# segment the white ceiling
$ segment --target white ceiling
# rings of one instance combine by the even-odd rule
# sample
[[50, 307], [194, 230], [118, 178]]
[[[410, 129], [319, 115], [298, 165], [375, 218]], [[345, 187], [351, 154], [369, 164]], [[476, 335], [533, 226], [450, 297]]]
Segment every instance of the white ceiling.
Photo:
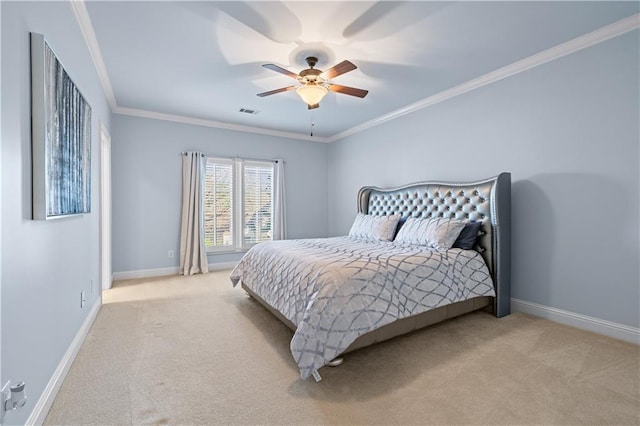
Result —
[[[213, 126], [326, 142], [506, 76], [618, 34], [638, 28], [639, 2], [250, 2], [88, 1], [73, 6], [88, 42], [115, 112], [164, 118]], [[322, 101], [319, 108], [310, 111], [294, 91], [259, 98], [257, 93], [295, 84], [293, 79], [261, 67], [266, 63], [273, 63], [297, 73], [305, 67], [304, 58], [311, 53], [320, 57], [317, 68], [326, 69], [347, 58], [359, 68], [335, 78], [334, 83], [370, 90], [365, 99], [330, 92]], [[240, 107], [257, 110], [257, 115], [241, 114]], [[312, 121], [314, 137], [310, 137]]]

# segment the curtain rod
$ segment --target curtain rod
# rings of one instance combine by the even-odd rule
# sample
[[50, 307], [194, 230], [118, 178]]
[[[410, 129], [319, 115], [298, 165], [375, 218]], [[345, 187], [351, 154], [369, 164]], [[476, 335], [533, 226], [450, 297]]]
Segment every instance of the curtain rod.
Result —
[[[213, 155], [211, 155], [200, 153], [201, 156], [206, 157], [210, 157], [228, 159], [240, 159], [250, 161], [270, 162], [277, 163], [281, 160], [283, 164], [287, 163], [283, 160], [274, 159], [256, 158], [246, 157], [237, 155], [235, 156]], [[184, 151], [179, 154], [183, 156], [189, 153]]]

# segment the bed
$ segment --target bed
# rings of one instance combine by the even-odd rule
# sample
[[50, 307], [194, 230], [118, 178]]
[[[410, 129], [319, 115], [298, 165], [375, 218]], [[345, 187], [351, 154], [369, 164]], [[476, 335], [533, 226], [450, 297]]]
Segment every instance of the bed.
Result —
[[[510, 314], [510, 174], [505, 172], [494, 177], [473, 182], [422, 182], [391, 189], [364, 187], [357, 194], [357, 216], [349, 236], [314, 239], [273, 241], [259, 244], [249, 249], [229, 276], [234, 286], [240, 283], [243, 289], [294, 331], [290, 349], [304, 379], [311, 376], [320, 381], [318, 369], [333, 362], [342, 354], [457, 316], [479, 309], [491, 310], [497, 318]], [[472, 245], [461, 248], [437, 245], [430, 247], [406, 237], [411, 234], [411, 228], [425, 224], [456, 224], [456, 236], [475, 223]], [[358, 220], [385, 224], [392, 236], [390, 240], [358, 235]]]

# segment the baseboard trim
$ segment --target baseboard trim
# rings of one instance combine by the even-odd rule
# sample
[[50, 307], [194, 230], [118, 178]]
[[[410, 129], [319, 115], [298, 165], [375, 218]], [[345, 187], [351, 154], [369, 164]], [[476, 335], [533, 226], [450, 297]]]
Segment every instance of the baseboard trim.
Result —
[[556, 322], [607, 336], [632, 343], [640, 345], [640, 328], [633, 327], [592, 317], [534, 303], [518, 299], [512, 298], [511, 301], [513, 311], [520, 312], [547, 319]]
[[[175, 275], [179, 274], [179, 267], [171, 267], [169, 268], [164, 268], [141, 270], [118, 272], [113, 272], [113, 281], [120, 280], [146, 278], [162, 276]], [[236, 266], [237, 262], [219, 262], [217, 263], [210, 263], [208, 266], [210, 271], [217, 271], [221, 270], [232, 269]]]
[[97, 316], [102, 303], [101, 298], [98, 298], [92, 308], [70, 345], [36, 404], [25, 425], [42, 425], [45, 420], [59, 390], [89, 331]]
[[212, 263], [208, 265], [209, 271], [218, 271], [222, 270], [233, 269], [238, 263], [238, 261], [235, 261], [231, 262], [226, 262]]
[[113, 277], [114, 281], [121, 280], [133, 279], [154, 277], [159, 276], [176, 275], [179, 271], [179, 267], [170, 267], [168, 268], [160, 268], [154, 269], [138, 270], [118, 272], [113, 272]]

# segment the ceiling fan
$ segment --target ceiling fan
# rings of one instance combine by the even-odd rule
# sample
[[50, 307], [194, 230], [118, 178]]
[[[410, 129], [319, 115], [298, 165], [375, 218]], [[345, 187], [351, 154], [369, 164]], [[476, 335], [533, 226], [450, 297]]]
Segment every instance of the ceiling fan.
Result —
[[340, 85], [334, 84], [328, 81], [333, 78], [358, 68], [354, 64], [346, 60], [324, 71], [314, 68], [318, 60], [315, 56], [310, 56], [305, 59], [310, 68], [302, 70], [298, 75], [292, 72], [275, 64], [264, 64], [263, 67], [283, 74], [297, 80], [301, 84], [282, 88], [257, 94], [258, 97], [263, 97], [283, 92], [291, 91], [295, 89], [298, 94], [308, 106], [308, 109], [314, 109], [319, 107], [320, 100], [330, 91], [363, 98], [367, 95], [368, 91], [361, 89]]

